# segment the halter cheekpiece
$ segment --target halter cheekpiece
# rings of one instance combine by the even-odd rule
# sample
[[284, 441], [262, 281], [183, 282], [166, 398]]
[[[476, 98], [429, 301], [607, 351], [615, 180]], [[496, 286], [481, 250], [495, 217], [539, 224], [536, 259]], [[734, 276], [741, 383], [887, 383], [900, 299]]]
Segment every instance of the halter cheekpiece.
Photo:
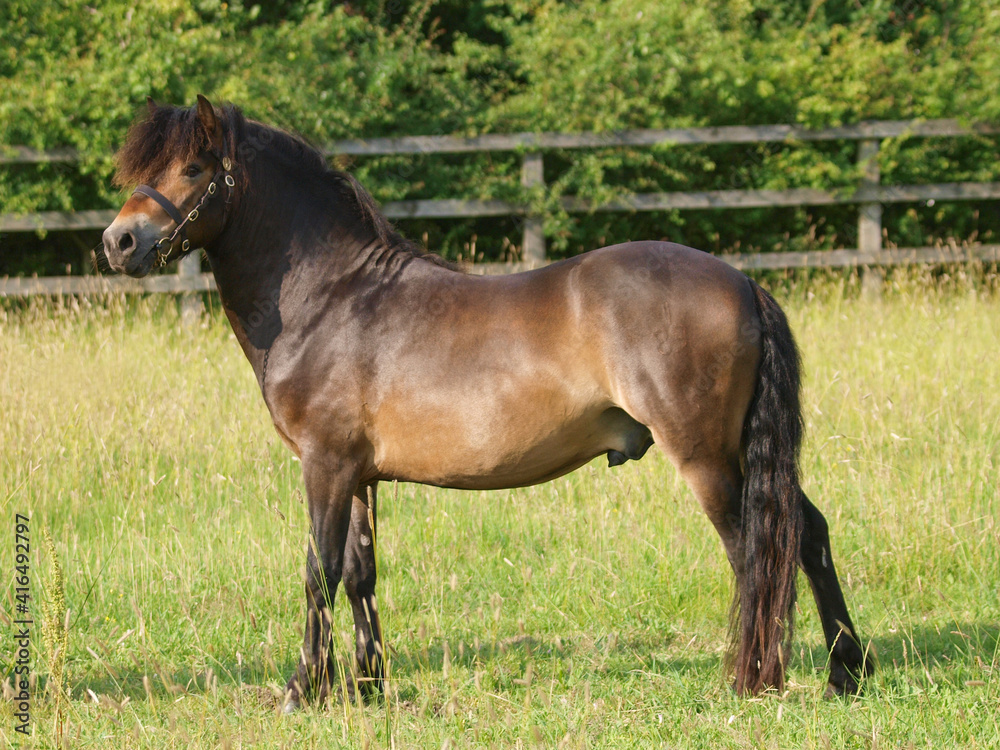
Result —
[[226, 201], [227, 205], [231, 202], [235, 181], [230, 172], [233, 166], [230, 157], [222, 155], [227, 151], [224, 137], [221, 152], [212, 148], [210, 152], [217, 161], [220, 167], [216, 172], [206, 190], [191, 211], [184, 218], [176, 206], [160, 192], [148, 185], [140, 185], [133, 191], [153, 199], [170, 217], [176, 225], [171, 234], [158, 240], [153, 249], [156, 254], [155, 266], [161, 268], [171, 261], [174, 243], [180, 236], [182, 240], [179, 254], [175, 257], [182, 257], [191, 251], [191, 242], [186, 236], [186, 226], [199, 218], [202, 207], [218, 190], [218, 184], [220, 177], [229, 190]]

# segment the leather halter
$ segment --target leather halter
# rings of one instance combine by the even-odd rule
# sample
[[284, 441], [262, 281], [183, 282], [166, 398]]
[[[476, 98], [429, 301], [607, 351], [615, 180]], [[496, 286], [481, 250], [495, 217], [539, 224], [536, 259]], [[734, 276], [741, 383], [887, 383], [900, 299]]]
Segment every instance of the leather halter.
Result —
[[[225, 139], [221, 153], [213, 149], [209, 152], [217, 159], [219, 167], [205, 191], [192, 210], [184, 217], [175, 205], [161, 193], [149, 185], [140, 185], [133, 191], [133, 195], [137, 193], [153, 199], [170, 217], [176, 225], [171, 234], [158, 240], [153, 249], [156, 254], [156, 266], [162, 268], [175, 258], [183, 257], [191, 251], [191, 242], [186, 236], [186, 226], [196, 221], [204, 204], [217, 192], [217, 185], [220, 176], [229, 190], [226, 202], [227, 207], [231, 201], [235, 181], [230, 172], [233, 166], [229, 157], [225, 155]], [[181, 236], [180, 253], [173, 257], [174, 242]]]

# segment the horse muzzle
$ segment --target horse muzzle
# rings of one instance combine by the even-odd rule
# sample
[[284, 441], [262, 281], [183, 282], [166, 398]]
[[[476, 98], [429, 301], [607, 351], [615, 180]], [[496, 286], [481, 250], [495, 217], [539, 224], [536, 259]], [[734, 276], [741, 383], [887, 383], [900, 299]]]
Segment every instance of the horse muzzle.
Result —
[[155, 248], [159, 234], [139, 226], [118, 226], [116, 221], [103, 232], [103, 251], [110, 267], [115, 273], [123, 273], [136, 279], [145, 276], [153, 269], [156, 259]]

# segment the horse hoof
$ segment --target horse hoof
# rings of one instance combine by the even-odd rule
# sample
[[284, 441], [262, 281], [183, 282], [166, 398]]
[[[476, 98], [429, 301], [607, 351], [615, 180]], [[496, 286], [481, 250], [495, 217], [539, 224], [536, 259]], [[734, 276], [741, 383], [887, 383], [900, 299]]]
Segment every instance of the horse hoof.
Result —
[[824, 699], [832, 699], [841, 698], [859, 695], [861, 691], [858, 682], [853, 679], [849, 678], [841, 684], [837, 684], [832, 681], [828, 682], [824, 695]]

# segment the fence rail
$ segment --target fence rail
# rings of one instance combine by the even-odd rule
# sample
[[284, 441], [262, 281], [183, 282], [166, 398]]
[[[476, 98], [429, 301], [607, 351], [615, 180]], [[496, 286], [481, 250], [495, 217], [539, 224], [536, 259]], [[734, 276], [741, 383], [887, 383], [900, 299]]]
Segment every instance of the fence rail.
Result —
[[[722, 260], [740, 270], [771, 270], [776, 269], [906, 265], [932, 263], [1000, 262], [1000, 244], [909, 248], [865, 252], [853, 249], [801, 252], [785, 252], [720, 255]], [[215, 291], [217, 287], [212, 274], [198, 272], [187, 276], [179, 274], [159, 274], [139, 279], [117, 276], [20, 277], [1, 279], [0, 296], [18, 297], [36, 295], [94, 295], [120, 293], [181, 293]], [[472, 274], [491, 275], [517, 272], [537, 267], [530, 263], [511, 263], [464, 264], [463, 269]]]
[[[800, 253], [770, 253], [722, 256], [738, 268], [825, 267], [997, 259], [997, 247], [882, 249], [882, 205], [926, 201], [1000, 200], [1000, 182], [966, 182], [914, 185], [882, 185], [877, 160], [881, 139], [901, 137], [958, 137], [1000, 134], [999, 127], [984, 124], [965, 126], [953, 120], [920, 121], [876, 121], [812, 131], [797, 125], [742, 126], [616, 131], [578, 134], [550, 133], [490, 134], [473, 137], [445, 136], [417, 136], [337, 141], [324, 148], [326, 155], [388, 155], [522, 151], [521, 184], [528, 187], [544, 184], [542, 150], [669, 145], [690, 145], [851, 140], [859, 142], [857, 158], [863, 177], [859, 185], [843, 190], [814, 189], [689, 191], [631, 194], [600, 205], [577, 197], [563, 197], [559, 204], [568, 212], [607, 211], [650, 211], [680, 209], [726, 209], [851, 204], [859, 205], [858, 248]], [[437, 199], [388, 202], [382, 210], [391, 219], [517, 216], [522, 218], [522, 264], [479, 264], [475, 272], [505, 272], [546, 263], [542, 218], [525, 205], [496, 200]], [[182, 277], [161, 275], [140, 282], [101, 280], [91, 277], [64, 277], [0, 279], [0, 296], [96, 292], [106, 290], [182, 292], [213, 288], [209, 278], [187, 272]], [[99, 211], [41, 212], [19, 215], [0, 215], [0, 232], [100, 230], [110, 224], [117, 212]], [[24, 147], [0, 147], [0, 164], [71, 163], [80, 157], [71, 149], [39, 151]]]

